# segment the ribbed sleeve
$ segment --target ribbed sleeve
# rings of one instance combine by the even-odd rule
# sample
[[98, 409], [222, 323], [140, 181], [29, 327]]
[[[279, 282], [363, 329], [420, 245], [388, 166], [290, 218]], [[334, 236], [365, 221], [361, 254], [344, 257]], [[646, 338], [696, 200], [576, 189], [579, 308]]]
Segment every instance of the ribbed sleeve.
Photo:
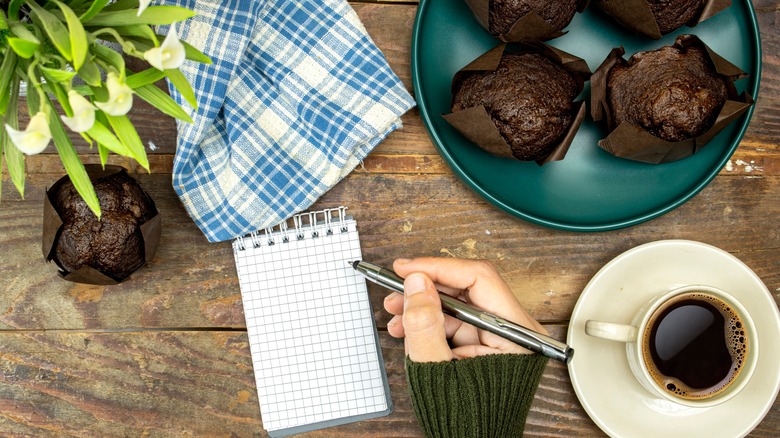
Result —
[[426, 436], [440, 438], [477, 437], [483, 438], [521, 436], [527, 415], [548, 359], [539, 355], [497, 354], [446, 362], [430, 363], [418, 363], [406, 360], [407, 377], [413, 406], [420, 425]]

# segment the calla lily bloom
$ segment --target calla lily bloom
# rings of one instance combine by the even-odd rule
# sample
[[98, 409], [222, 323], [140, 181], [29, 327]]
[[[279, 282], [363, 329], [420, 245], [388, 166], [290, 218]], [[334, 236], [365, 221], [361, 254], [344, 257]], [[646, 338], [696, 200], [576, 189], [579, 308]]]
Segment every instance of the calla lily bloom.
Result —
[[154, 47], [148, 50], [144, 53], [144, 57], [151, 65], [159, 70], [172, 69], [177, 69], [183, 64], [186, 56], [184, 46], [179, 39], [174, 25], [171, 25], [170, 29], [163, 42], [160, 47]]
[[48, 121], [48, 117], [46, 113], [40, 111], [30, 119], [26, 129], [23, 131], [19, 131], [6, 124], [5, 128], [13, 144], [22, 152], [27, 155], [32, 155], [37, 154], [45, 150], [49, 143], [52, 137]]
[[109, 98], [107, 102], [95, 102], [96, 106], [107, 114], [114, 116], [121, 116], [127, 114], [132, 107], [133, 99], [133, 91], [126, 83], [122, 82], [115, 72], [109, 72], [107, 76], [106, 84], [109, 94]]
[[68, 93], [68, 97], [69, 103], [73, 111], [73, 117], [60, 116], [64, 124], [74, 132], [80, 133], [88, 131], [94, 125], [95, 119], [95, 113], [96, 107], [89, 102], [86, 98], [74, 90], [70, 90]]
[[140, 16], [143, 12], [149, 5], [151, 2], [151, 0], [139, 0], [139, 6], [137, 14], [137, 16]]

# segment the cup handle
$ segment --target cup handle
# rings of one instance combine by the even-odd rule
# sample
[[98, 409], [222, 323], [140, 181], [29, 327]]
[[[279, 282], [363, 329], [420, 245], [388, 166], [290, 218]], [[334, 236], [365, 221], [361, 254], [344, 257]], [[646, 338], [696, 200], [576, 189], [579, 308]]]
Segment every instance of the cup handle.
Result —
[[613, 341], [624, 342], [630, 342], [635, 339], [636, 333], [636, 328], [630, 325], [619, 324], [593, 320], [587, 320], [585, 326], [585, 332], [587, 335]]

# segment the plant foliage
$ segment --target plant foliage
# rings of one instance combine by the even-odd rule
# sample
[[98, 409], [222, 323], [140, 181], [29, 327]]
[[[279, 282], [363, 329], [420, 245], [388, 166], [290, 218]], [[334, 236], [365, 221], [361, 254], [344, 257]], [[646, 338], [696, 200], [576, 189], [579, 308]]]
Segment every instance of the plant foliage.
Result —
[[[209, 58], [191, 46], [179, 41], [175, 33], [175, 24], [193, 16], [194, 12], [177, 6], [149, 6], [150, 0], [1, 0], [0, 5], [0, 126], [0, 172], [5, 167], [17, 191], [24, 197], [25, 173], [25, 154], [37, 153], [31, 145], [51, 139], [74, 186], [93, 212], [100, 217], [100, 207], [94, 189], [67, 133], [67, 129], [77, 132], [91, 145], [97, 144], [103, 166], [109, 153], [131, 157], [148, 171], [149, 165], [145, 149], [135, 128], [126, 114], [135, 95], [145, 100], [163, 113], [189, 123], [190, 116], [166, 93], [155, 87], [154, 82], [166, 77], [194, 107], [195, 98], [192, 89], [177, 65], [171, 65], [170, 59], [210, 63]], [[26, 85], [29, 119], [43, 112], [49, 129], [35, 129], [30, 122], [26, 129], [19, 128], [19, 109], [20, 87]], [[150, 68], [137, 72], [129, 71], [124, 61], [127, 56], [150, 60]], [[172, 33], [162, 43], [152, 26], [171, 24]], [[60, 102], [64, 115], [57, 115], [52, 100]], [[113, 50], [106, 42], [122, 48]], [[36, 126], [46, 128], [42, 122]]]

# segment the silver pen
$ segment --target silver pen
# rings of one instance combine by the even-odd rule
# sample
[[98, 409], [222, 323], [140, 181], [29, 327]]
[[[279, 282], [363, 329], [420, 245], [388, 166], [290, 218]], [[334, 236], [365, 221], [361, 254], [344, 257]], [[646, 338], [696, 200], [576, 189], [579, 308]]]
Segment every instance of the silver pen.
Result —
[[[519, 325], [490, 313], [471, 306], [462, 301], [443, 293], [439, 292], [443, 311], [448, 314], [458, 319], [507, 339], [531, 351], [568, 364], [575, 351], [567, 345], [550, 337]], [[371, 263], [363, 261], [349, 262], [353, 268], [363, 275], [369, 280], [393, 291], [403, 294], [404, 290], [404, 280], [392, 271]]]

